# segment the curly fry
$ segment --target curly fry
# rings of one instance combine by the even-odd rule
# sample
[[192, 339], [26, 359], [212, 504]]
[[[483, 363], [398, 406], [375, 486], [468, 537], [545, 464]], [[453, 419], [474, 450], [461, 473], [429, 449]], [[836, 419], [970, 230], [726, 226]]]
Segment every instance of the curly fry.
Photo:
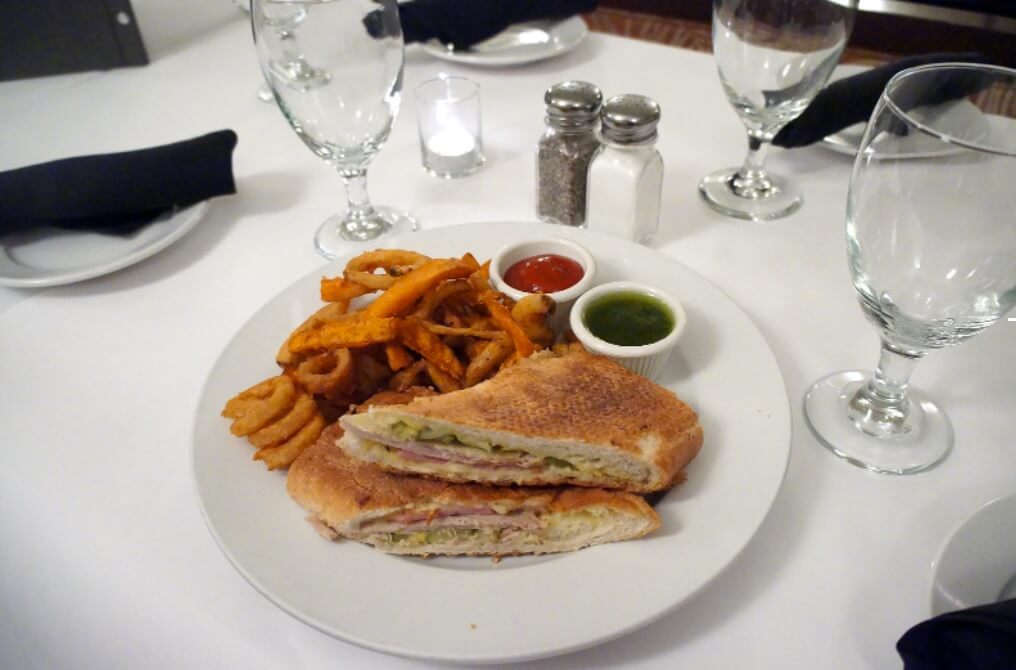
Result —
[[269, 470], [273, 470], [288, 467], [303, 451], [317, 440], [326, 425], [324, 418], [317, 414], [302, 428], [294, 435], [284, 442], [275, 446], [264, 447], [255, 452], [254, 459], [264, 461]]
[[235, 435], [245, 436], [259, 430], [289, 410], [295, 402], [296, 390], [292, 380], [282, 374], [263, 381], [247, 389], [228, 401], [221, 415], [234, 420], [229, 430]]
[[302, 361], [293, 371], [292, 375], [298, 385], [308, 392], [315, 394], [330, 394], [347, 389], [354, 379], [354, 371], [353, 357], [347, 348], [326, 351]]
[[[382, 249], [363, 253], [348, 262], [344, 271], [344, 277], [351, 282], [376, 290], [382, 290], [390, 288], [399, 278], [430, 260], [427, 256], [415, 252], [404, 250], [386, 250]], [[373, 274], [378, 269], [385, 269], [385, 274]]]
[[248, 439], [253, 446], [260, 448], [275, 445], [290, 438], [311, 420], [317, 413], [317, 406], [311, 397], [306, 394], [300, 394], [293, 408], [285, 415], [261, 429], [249, 435]]

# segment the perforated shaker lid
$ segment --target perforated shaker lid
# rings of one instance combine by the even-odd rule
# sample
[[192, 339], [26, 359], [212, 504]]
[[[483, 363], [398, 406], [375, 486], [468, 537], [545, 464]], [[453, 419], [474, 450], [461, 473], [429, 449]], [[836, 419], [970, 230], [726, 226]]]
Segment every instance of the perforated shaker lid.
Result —
[[634, 144], [654, 141], [657, 135], [657, 127], [661, 114], [659, 105], [648, 97], [635, 94], [627, 94], [612, 97], [605, 102], [601, 111], [602, 127], [602, 134], [605, 139], [621, 144]]
[[600, 111], [602, 103], [602, 93], [595, 85], [584, 81], [565, 81], [554, 85], [545, 92], [544, 100], [546, 105], [547, 115], [553, 122], [578, 123], [588, 122], [596, 118]]

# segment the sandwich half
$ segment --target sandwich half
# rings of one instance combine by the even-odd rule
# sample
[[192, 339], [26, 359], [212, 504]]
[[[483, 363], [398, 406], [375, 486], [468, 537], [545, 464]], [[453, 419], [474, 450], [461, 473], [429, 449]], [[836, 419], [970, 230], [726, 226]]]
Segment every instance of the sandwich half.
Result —
[[309, 521], [328, 539], [346, 538], [364, 543], [384, 552], [409, 555], [490, 555], [497, 556], [567, 552], [594, 545], [640, 537], [658, 528], [661, 520], [643, 498], [628, 493], [587, 488], [505, 488], [471, 484], [449, 484], [435, 480], [387, 472], [373, 465], [351, 457], [335, 444], [342, 428], [335, 424], [325, 430], [316, 444], [306, 450], [289, 469], [286, 486], [292, 498], [310, 512]]
[[338, 444], [351, 455], [393, 471], [428, 476], [451, 482], [475, 482], [499, 485], [576, 485], [647, 493], [662, 490], [684, 479], [683, 468], [698, 454], [704, 436], [695, 412], [668, 390], [606, 358], [580, 351], [563, 356], [535, 355], [470, 388], [433, 397], [418, 398], [403, 405], [373, 406], [365, 413], [340, 418], [345, 433]]

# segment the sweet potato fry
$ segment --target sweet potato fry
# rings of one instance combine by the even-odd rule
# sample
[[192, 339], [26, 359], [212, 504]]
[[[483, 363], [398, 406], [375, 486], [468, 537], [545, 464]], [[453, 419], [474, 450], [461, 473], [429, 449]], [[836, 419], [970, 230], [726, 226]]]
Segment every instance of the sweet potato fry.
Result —
[[422, 319], [428, 319], [437, 307], [454, 295], [473, 291], [468, 281], [463, 278], [441, 282], [435, 289], [424, 294], [419, 301], [411, 316]]
[[495, 324], [509, 334], [520, 357], [525, 358], [532, 354], [535, 350], [535, 346], [520, 326], [514, 321], [509, 310], [498, 301], [496, 292], [489, 291], [481, 296], [483, 303], [487, 308]]
[[276, 362], [281, 367], [287, 367], [297, 362], [293, 354], [289, 349], [289, 344], [295, 334], [316, 328], [326, 323], [341, 320], [347, 316], [349, 300], [340, 300], [327, 304], [319, 309], [294, 330], [282, 345], [276, 355]]
[[401, 315], [423, 295], [444, 280], [468, 277], [472, 271], [469, 265], [454, 259], [436, 259], [427, 261], [401, 278], [362, 311], [367, 317], [387, 317]]
[[458, 327], [446, 326], [429, 322], [423, 322], [424, 327], [433, 333], [438, 335], [461, 336], [468, 336], [483, 339], [493, 339], [503, 333], [499, 330], [475, 328], [476, 327]]
[[434, 384], [441, 393], [446, 393], [462, 389], [462, 384], [456, 379], [440, 370], [434, 365], [429, 362], [425, 366], [428, 375]]
[[472, 386], [486, 378], [491, 371], [512, 354], [513, 346], [508, 335], [502, 333], [496, 338], [487, 343], [485, 347], [470, 361], [465, 374], [465, 387]]
[[345, 301], [348, 305], [348, 301], [366, 294], [371, 293], [375, 290], [350, 281], [342, 277], [333, 277], [335, 278], [322, 277], [320, 284], [320, 297], [322, 301], [327, 302]]
[[389, 367], [394, 373], [412, 364], [415, 360], [406, 348], [396, 342], [390, 342], [385, 345], [385, 355]]
[[418, 319], [406, 319], [401, 322], [398, 335], [400, 343], [415, 351], [439, 369], [457, 379], [462, 379], [465, 371], [463, 365], [456, 356], [453, 350], [449, 347], [436, 335], [428, 330]]
[[388, 389], [400, 392], [417, 385], [419, 377], [426, 368], [427, 360], [419, 360], [408, 367], [401, 370], [391, 377], [388, 382]]
[[374, 344], [383, 344], [395, 339], [399, 331], [399, 319], [389, 318], [368, 318], [361, 311], [353, 319], [327, 323], [313, 330], [295, 333], [289, 342], [289, 350], [293, 353], [322, 349], [356, 348]]

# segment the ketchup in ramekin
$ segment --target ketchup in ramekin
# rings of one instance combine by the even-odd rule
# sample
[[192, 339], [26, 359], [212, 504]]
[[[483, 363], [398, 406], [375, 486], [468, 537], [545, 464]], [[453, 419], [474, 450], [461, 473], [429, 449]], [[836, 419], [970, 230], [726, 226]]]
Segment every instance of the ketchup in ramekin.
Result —
[[557, 254], [539, 254], [522, 259], [512, 264], [504, 273], [503, 278], [506, 283], [517, 290], [529, 293], [555, 293], [571, 287], [578, 283], [584, 275], [584, 270], [581, 264], [570, 258]]

